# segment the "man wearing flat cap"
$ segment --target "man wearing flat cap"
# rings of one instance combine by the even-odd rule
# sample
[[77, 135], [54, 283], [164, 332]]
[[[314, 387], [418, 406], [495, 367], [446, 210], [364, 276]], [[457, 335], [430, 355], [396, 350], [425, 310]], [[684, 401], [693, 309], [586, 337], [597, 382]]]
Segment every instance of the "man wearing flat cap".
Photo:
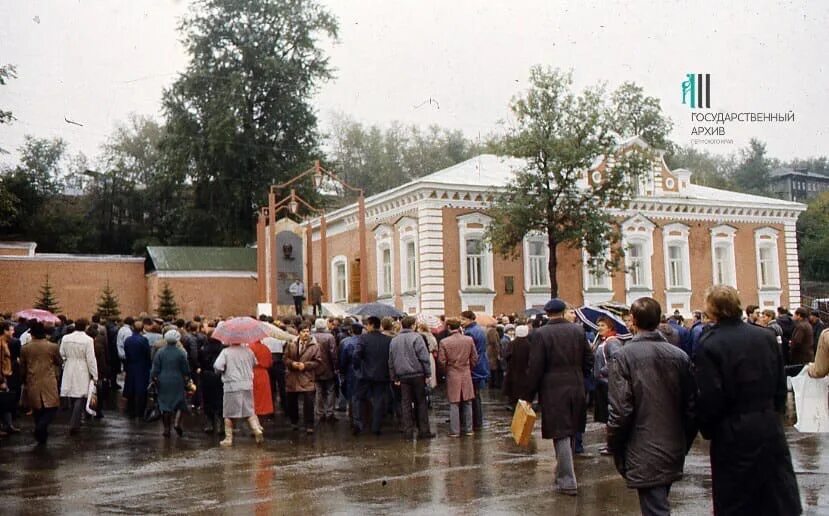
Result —
[[537, 392], [541, 406], [542, 438], [554, 440], [556, 457], [555, 489], [559, 492], [570, 495], [577, 495], [577, 484], [573, 464], [573, 439], [578, 429], [585, 403], [585, 397], [583, 380], [585, 371], [592, 369], [593, 356], [581, 326], [567, 321], [564, 317], [567, 306], [561, 299], [555, 298], [547, 302], [544, 308], [550, 321], [530, 334], [530, 354], [527, 372], [527, 383], [530, 387], [525, 399], [531, 402]]

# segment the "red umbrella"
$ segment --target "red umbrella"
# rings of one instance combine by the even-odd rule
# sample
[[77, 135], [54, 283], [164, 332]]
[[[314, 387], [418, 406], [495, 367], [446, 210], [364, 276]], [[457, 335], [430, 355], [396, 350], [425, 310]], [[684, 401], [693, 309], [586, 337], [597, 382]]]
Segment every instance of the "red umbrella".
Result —
[[57, 323], [61, 321], [57, 316], [46, 310], [32, 308], [19, 311], [15, 315], [15, 319], [23, 318], [27, 320], [31, 319], [35, 319], [41, 322], [47, 323], [45, 322]]
[[260, 321], [250, 317], [235, 317], [219, 324], [213, 332], [212, 337], [226, 344], [245, 344], [255, 342], [268, 336]]

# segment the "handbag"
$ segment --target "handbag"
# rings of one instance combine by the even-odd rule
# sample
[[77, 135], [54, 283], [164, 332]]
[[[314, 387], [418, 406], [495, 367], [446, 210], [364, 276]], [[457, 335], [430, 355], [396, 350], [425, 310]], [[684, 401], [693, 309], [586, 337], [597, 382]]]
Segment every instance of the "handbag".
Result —
[[529, 403], [524, 400], [519, 400], [516, 406], [513, 419], [511, 426], [511, 432], [516, 443], [520, 446], [528, 446], [535, 422], [537, 418], [536, 414]]
[[155, 422], [161, 418], [161, 413], [157, 399], [157, 388], [155, 383], [151, 383], [148, 387], [147, 393], [148, 399], [148, 403], [144, 413], [144, 422]]

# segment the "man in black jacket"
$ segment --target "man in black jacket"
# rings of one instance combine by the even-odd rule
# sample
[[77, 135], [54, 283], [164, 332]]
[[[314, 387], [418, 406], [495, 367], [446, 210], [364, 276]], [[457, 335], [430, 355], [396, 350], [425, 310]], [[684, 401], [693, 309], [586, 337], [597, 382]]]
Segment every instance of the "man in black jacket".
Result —
[[740, 298], [733, 287], [717, 285], [705, 292], [706, 312], [715, 325], [701, 337], [701, 345], [695, 357], [695, 375], [698, 389], [696, 405], [697, 419], [702, 436], [711, 441], [710, 454], [712, 473], [714, 513], [718, 515], [746, 514], [759, 515], [796, 515], [802, 512], [797, 485], [781, 419], [785, 407], [787, 392], [782, 356], [773, 333], [741, 322]]
[[378, 317], [370, 316], [364, 321], [367, 332], [361, 335], [354, 352], [354, 365], [360, 372], [353, 409], [356, 415], [355, 420], [354, 434], [356, 435], [363, 431], [365, 426], [363, 406], [366, 401], [370, 401], [372, 407], [371, 430], [376, 435], [380, 435], [383, 416], [386, 413], [390, 389], [389, 362], [390, 337], [381, 333], [381, 322]]
[[696, 435], [693, 417], [693, 403], [695, 392], [690, 360], [683, 350], [667, 342], [657, 329], [661, 314], [661, 307], [654, 298], [646, 297], [636, 300], [630, 307], [635, 336], [617, 352], [610, 364], [609, 379], [609, 416], [607, 426], [608, 449], [613, 453], [617, 469], [625, 479], [628, 487], [638, 490], [642, 515], [670, 515], [668, 496], [672, 483], [682, 478], [685, 457]]

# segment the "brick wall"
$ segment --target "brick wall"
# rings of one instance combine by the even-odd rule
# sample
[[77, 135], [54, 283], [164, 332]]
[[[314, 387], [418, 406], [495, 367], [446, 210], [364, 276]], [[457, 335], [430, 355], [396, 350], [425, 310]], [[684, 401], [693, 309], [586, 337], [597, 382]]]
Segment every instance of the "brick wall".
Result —
[[187, 319], [196, 315], [219, 316], [230, 316], [255, 315], [257, 304], [257, 282], [255, 277], [160, 277], [156, 274], [151, 274], [146, 277], [147, 290], [145, 304], [147, 312], [154, 312], [158, 304], [158, 298], [165, 282], [169, 284], [180, 311], [179, 317]]
[[138, 313], [145, 309], [146, 295], [143, 260], [125, 261], [116, 259], [108, 260], [99, 258], [86, 260], [78, 257], [59, 258], [25, 257], [19, 259], [5, 258], [0, 261], [0, 283], [2, 290], [0, 297], [0, 312], [13, 312], [33, 306], [46, 279], [47, 273], [54, 294], [61, 309], [69, 318], [88, 317], [95, 311], [103, 289], [108, 282], [118, 300], [122, 314]]

